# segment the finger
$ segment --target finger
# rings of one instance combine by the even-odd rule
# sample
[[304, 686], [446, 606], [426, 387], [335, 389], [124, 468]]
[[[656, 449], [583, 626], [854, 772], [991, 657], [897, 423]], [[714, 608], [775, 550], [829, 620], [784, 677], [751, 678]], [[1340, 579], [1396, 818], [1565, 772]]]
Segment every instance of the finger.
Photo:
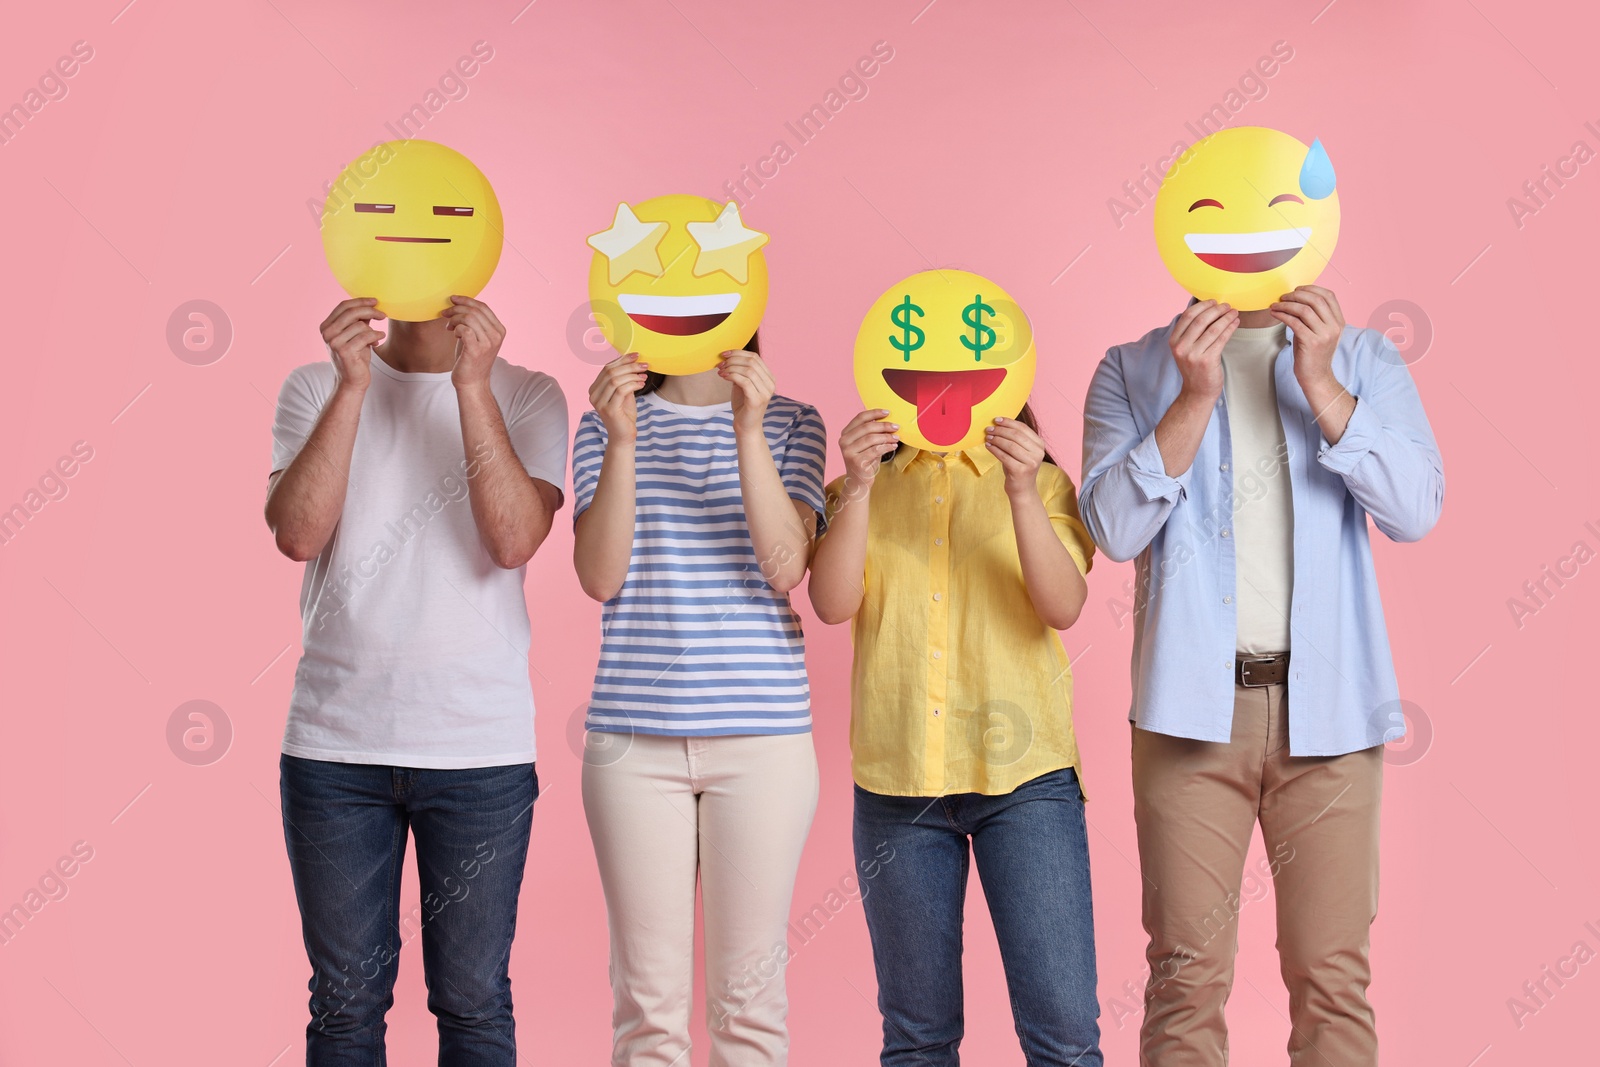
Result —
[[1204, 357], [1209, 361], [1215, 360], [1220, 366], [1221, 354], [1238, 327], [1239, 323], [1237, 317], [1228, 322], [1203, 353]]
[[358, 321], [349, 325], [328, 341], [329, 345], [337, 351], [341, 351], [366, 335], [370, 334], [381, 339], [382, 335], [363, 322]]
[[990, 438], [985, 444], [1004, 461], [1009, 460], [1016, 465], [1025, 467], [1037, 465], [1038, 460], [1020, 449], [1013, 443], [995, 438]]
[[1027, 434], [1025, 428], [1002, 425], [993, 425], [985, 428], [986, 439], [1001, 439], [1015, 444], [1022, 447], [1033, 447], [1037, 442]]
[[491, 327], [503, 335], [504, 327], [489, 305], [480, 300], [464, 296], [457, 295], [451, 297], [451, 302], [457, 306], [462, 306], [481, 312]]
[[1212, 304], [1193, 318], [1178, 340], [1179, 347], [1196, 347], [1207, 331], [1222, 319], [1239, 313], [1225, 304]]
[[1332, 290], [1326, 290], [1319, 285], [1305, 286], [1319, 295], [1328, 307], [1326, 319], [1331, 326], [1344, 326], [1344, 310], [1339, 305], [1339, 295]]
[[985, 442], [985, 447], [1001, 461], [1002, 465], [1007, 468], [1021, 465], [1023, 461], [1011, 452], [1007, 444], [990, 439]]
[[1306, 289], [1298, 289], [1282, 296], [1277, 303], [1283, 305], [1291, 305], [1303, 309], [1302, 316], [1309, 315], [1315, 322], [1322, 322], [1331, 319], [1331, 309], [1323, 298], [1317, 294]]
[[998, 431], [1004, 431], [1023, 440], [1036, 442], [1042, 445], [1042, 437], [1033, 429], [1018, 419], [1002, 417], [996, 417], [989, 428]]
[[1031, 461], [1042, 461], [1044, 449], [1031, 442], [1003, 436], [998, 432], [990, 432], [985, 435], [986, 443], [992, 443], [1006, 450], [1015, 457]]
[[335, 320], [348, 310], [360, 307], [375, 307], [377, 302], [376, 298], [353, 298], [342, 301], [338, 304], [334, 308], [323, 321], [320, 328], [325, 330], [330, 327]]
[[858, 453], [872, 451], [880, 451], [887, 447], [892, 447], [899, 442], [899, 436], [897, 432], [889, 431], [883, 431], [867, 435], [857, 440], [849, 451]]
[[859, 426], [886, 419], [890, 414], [889, 409], [868, 409], [859, 413], [851, 419], [845, 428], [845, 433]]
[[755, 391], [755, 384], [749, 372], [741, 368], [724, 366], [718, 369], [722, 377], [738, 386], [747, 393]]
[[1221, 339], [1231, 335], [1238, 322], [1238, 312], [1231, 310], [1215, 320], [1196, 338], [1191, 350], [1197, 353], [1205, 354]]
[[597, 383], [590, 396], [591, 406], [598, 412], [606, 410], [613, 400], [617, 391], [616, 383], [608, 381], [603, 384]]
[[1284, 300], [1271, 305], [1268, 309], [1297, 331], [1315, 336], [1319, 331], [1320, 320], [1311, 306], [1305, 302]]
[[1301, 294], [1307, 303], [1313, 307], [1318, 318], [1325, 328], [1332, 330], [1342, 321], [1338, 314], [1336, 301], [1330, 291], [1312, 286], [1297, 287], [1297, 293]]
[[1204, 300], [1191, 303], [1180, 314], [1174, 326], [1173, 331], [1174, 336], [1180, 335], [1193, 322], [1194, 318], [1216, 304], [1215, 300]]
[[872, 434], [885, 432], [894, 433], [898, 431], [900, 425], [879, 420], [873, 420], [868, 422], [852, 423], [841, 435], [841, 448], [849, 448], [852, 443]]
[[369, 360], [373, 349], [384, 340], [384, 336], [376, 331], [365, 329], [354, 335], [342, 344], [333, 346], [340, 358], [347, 362], [365, 363]]
[[642, 384], [645, 380], [647, 372], [643, 369], [642, 365], [629, 365], [613, 368], [605, 372], [603, 376], [613, 383], [620, 383], [636, 381]]
[[330, 318], [322, 327], [324, 338], [341, 333], [354, 323], [383, 319], [386, 317], [373, 306], [349, 308]]
[[462, 310], [460, 314], [453, 320], [453, 324], [459, 327], [463, 326], [471, 329], [480, 340], [487, 340], [493, 336], [493, 330], [486, 316], [479, 309], [469, 307]]

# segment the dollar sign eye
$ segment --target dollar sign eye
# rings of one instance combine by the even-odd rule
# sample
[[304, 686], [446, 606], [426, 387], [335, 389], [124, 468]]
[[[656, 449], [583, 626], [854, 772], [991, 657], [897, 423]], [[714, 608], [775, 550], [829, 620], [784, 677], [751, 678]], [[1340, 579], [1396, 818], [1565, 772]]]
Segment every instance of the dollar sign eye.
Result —
[[990, 366], [1008, 366], [1024, 356], [1030, 350], [1032, 342], [1031, 328], [1026, 317], [1016, 304], [1003, 298], [995, 299], [992, 305], [979, 296], [963, 310], [964, 331], [960, 338], [961, 343], [974, 354], [974, 360]]
[[921, 307], [913, 303], [909, 294], [904, 294], [901, 303], [893, 308], [890, 315], [891, 321], [901, 332], [900, 336], [889, 335], [888, 339], [891, 346], [900, 351], [905, 362], [910, 362], [911, 352], [921, 348], [925, 342], [925, 332], [911, 322], [912, 315], [922, 317], [924, 312]]
[[982, 361], [985, 353], [994, 347], [998, 339], [997, 335], [992, 326], [983, 322], [986, 314], [992, 322], [995, 312], [994, 308], [983, 301], [981, 294], [975, 294], [974, 300], [963, 309], [962, 316], [963, 322], [971, 331], [970, 338], [965, 332], [959, 336], [960, 343], [974, 354], [974, 361]]

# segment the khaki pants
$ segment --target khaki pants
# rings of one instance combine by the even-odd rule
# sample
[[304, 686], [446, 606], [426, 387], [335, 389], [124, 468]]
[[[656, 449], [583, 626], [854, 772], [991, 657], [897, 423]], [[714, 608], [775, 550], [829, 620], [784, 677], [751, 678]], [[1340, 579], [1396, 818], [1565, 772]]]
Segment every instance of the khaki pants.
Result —
[[703, 910], [708, 1025], [711, 1067], [779, 1067], [787, 1062], [785, 967], [790, 903], [800, 859], [818, 799], [818, 770], [810, 733], [679, 738], [648, 735], [620, 736], [621, 754], [584, 761], [582, 794], [605, 895], [610, 928], [614, 1039], [612, 1063], [620, 1067], [688, 1067], [693, 980], [696, 880]]
[[1296, 1067], [1372, 1067], [1378, 1062], [1373, 1013], [1367, 1000], [1369, 928], [1377, 909], [1382, 749], [1378, 747], [1335, 757], [1290, 757], [1285, 685], [1237, 689], [1230, 743], [1199, 742], [1133, 729], [1133, 790], [1144, 889], [1143, 922], [1150, 938], [1147, 954], [1150, 972], [1141, 1037], [1141, 1064], [1151, 1067], [1219, 1067], [1229, 1060], [1224, 1008], [1232, 984], [1243, 868], [1254, 824], [1259, 821], [1276, 890], [1279, 966], [1290, 997], [1289, 1062]]

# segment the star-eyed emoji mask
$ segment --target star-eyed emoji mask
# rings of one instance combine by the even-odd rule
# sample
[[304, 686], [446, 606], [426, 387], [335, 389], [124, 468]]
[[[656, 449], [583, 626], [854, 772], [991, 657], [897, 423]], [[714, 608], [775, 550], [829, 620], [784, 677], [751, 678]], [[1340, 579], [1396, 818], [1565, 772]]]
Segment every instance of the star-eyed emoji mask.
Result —
[[765, 311], [768, 289], [767, 268], [762, 250], [768, 235], [746, 228], [734, 201], [724, 204], [693, 195], [665, 195], [633, 205], [619, 204], [611, 228], [588, 237], [587, 243], [595, 250], [589, 277], [591, 312], [604, 337], [620, 353], [636, 352], [651, 370], [675, 376], [697, 373], [716, 366], [722, 352], [742, 348], [756, 332]]
[[1196, 143], [1174, 163], [1157, 194], [1153, 216], [1157, 246], [1168, 270], [1184, 289], [1199, 299], [1216, 299], [1241, 310], [1262, 310], [1296, 287], [1316, 281], [1336, 247], [1341, 213], [1332, 165], [1319, 140], [1308, 146], [1286, 133], [1258, 126], [1224, 129]]
[[887, 409], [903, 443], [932, 451], [957, 451], [983, 446], [985, 429], [996, 416], [1015, 417], [1027, 401], [1035, 377], [1036, 357], [1030, 320], [1005, 290], [986, 278], [960, 270], [936, 270], [914, 274], [884, 292], [868, 311], [856, 338], [854, 367], [857, 387], [866, 408]]
[[424, 321], [438, 317], [449, 305], [450, 295], [478, 296], [493, 274], [503, 247], [503, 222], [499, 203], [488, 180], [470, 160], [454, 150], [434, 142], [413, 140], [382, 143], [355, 159], [337, 178], [324, 207], [321, 230], [326, 258], [338, 283], [353, 297], [377, 297], [379, 311], [400, 321]]

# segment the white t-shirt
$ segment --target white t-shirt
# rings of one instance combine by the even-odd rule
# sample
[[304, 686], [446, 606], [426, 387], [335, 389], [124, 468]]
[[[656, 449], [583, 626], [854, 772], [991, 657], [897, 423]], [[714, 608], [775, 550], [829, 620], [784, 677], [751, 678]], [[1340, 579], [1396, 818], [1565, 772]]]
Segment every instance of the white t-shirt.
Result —
[[1228, 422], [1232, 444], [1235, 513], [1233, 523], [1236, 559], [1237, 651], [1248, 653], [1276, 653], [1290, 650], [1290, 613], [1293, 584], [1293, 506], [1284, 430], [1279, 410], [1275, 374], [1276, 361], [1285, 343], [1285, 326], [1236, 329], [1222, 352]]
[[[452, 769], [534, 762], [533, 700], [528, 668], [530, 629], [523, 588], [525, 568], [509, 570], [496, 566], [481, 543], [468, 498], [468, 482], [486, 456], [466, 456], [456, 393], [448, 373], [403, 373], [373, 355], [371, 384], [364, 397], [342, 517], [322, 555], [306, 565], [301, 597], [303, 644], [282, 749], [287, 755], [340, 762]], [[517, 456], [530, 476], [560, 488], [564, 484], [568, 409], [555, 379], [496, 359], [490, 383]], [[295, 368], [282, 386], [275, 420], [272, 471], [284, 470], [302, 449], [336, 383], [331, 362]]]

